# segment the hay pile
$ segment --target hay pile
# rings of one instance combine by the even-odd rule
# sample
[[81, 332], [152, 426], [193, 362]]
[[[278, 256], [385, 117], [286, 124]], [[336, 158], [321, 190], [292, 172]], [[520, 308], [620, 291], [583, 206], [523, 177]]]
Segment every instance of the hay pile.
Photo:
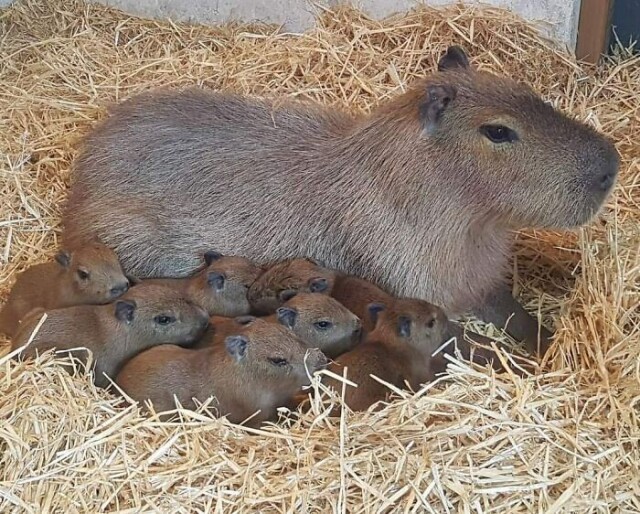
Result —
[[604, 214], [588, 228], [571, 235], [536, 232], [521, 234], [515, 268], [520, 295], [535, 309], [556, 322], [557, 343], [548, 358], [551, 372], [525, 380], [453, 362], [449, 375], [414, 395], [403, 395], [381, 412], [328, 420], [317, 402], [312, 413], [288, 424], [256, 432], [185, 412], [183, 423], [168, 424], [142, 418], [137, 408], [95, 389], [84, 376], [65, 375], [49, 356], [23, 365], [0, 359], [0, 512], [89, 512], [137, 509], [160, 511], [265, 512], [640, 512], [640, 142], [640, 60], [623, 52], [601, 69], [585, 69], [543, 41], [531, 27], [509, 14], [493, 10], [419, 10], [378, 23], [351, 9], [323, 12], [318, 28], [304, 35], [278, 35], [274, 27], [231, 25], [213, 29], [135, 19], [116, 11], [78, 1], [23, 0], [2, 11], [0, 50], [0, 295], [4, 298], [16, 272], [51, 255], [59, 228], [59, 211], [76, 142], [104, 112], [104, 104], [156, 86], [194, 84], [258, 94], [293, 95], [353, 109], [367, 109], [399, 91], [412, 79], [433, 70], [437, 56], [449, 43], [463, 43], [477, 65], [529, 81], [547, 98], [614, 137], [623, 158], [621, 181]]

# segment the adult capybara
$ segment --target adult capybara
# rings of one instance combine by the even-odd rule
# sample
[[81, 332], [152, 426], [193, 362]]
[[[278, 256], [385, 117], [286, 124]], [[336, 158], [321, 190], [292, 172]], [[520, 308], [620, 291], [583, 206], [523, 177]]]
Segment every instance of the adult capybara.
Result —
[[248, 259], [238, 256], [224, 256], [214, 251], [209, 251], [204, 254], [205, 267], [186, 278], [160, 278], [143, 280], [134, 287], [139, 288], [147, 284], [163, 284], [180, 290], [189, 300], [203, 308], [211, 315], [232, 317], [248, 314], [250, 310], [250, 306], [247, 295], [249, 288], [262, 272], [262, 268], [254, 264]]
[[[45, 311], [39, 308], [32, 311], [25, 317], [12, 343], [12, 349], [17, 349], [28, 342], [43, 313], [47, 312], [47, 318], [29, 345], [19, 355], [27, 358], [54, 348], [59, 351], [86, 348], [92, 351], [95, 362], [94, 381], [97, 386], [106, 387], [109, 383], [107, 376], [114, 380], [121, 365], [139, 352], [156, 345], [168, 343], [192, 345], [202, 336], [208, 324], [208, 315], [203, 309], [187, 300], [175, 289], [160, 285], [154, 285], [141, 290], [133, 288], [111, 305], [83, 305]], [[78, 350], [70, 353], [86, 363], [86, 351]]]
[[104, 304], [112, 301], [127, 291], [129, 282], [122, 269], [114, 251], [99, 242], [93, 241], [73, 251], [60, 250], [53, 261], [31, 266], [19, 274], [6, 302], [0, 313], [0, 332], [12, 337], [16, 333], [21, 319], [34, 308], [54, 309], [83, 304]]
[[203, 403], [211, 396], [215, 397], [214, 406], [219, 416], [227, 416], [232, 423], [241, 423], [259, 411], [246, 425], [257, 426], [266, 420], [276, 420], [278, 407], [289, 406], [293, 397], [305, 385], [310, 383], [309, 376], [326, 366], [327, 360], [320, 350], [307, 348], [291, 331], [280, 325], [253, 317], [250, 322], [238, 326], [237, 334], [228, 336], [223, 344], [195, 350], [166, 345], [153, 348], [140, 354], [125, 365], [117, 377], [117, 383], [132, 399], [142, 402], [150, 399], [156, 412], [165, 412], [176, 408], [174, 394], [185, 408], [195, 408], [194, 398]]
[[64, 214], [64, 241], [73, 248], [95, 234], [117, 250], [126, 270], [144, 276], [188, 274], [197, 266], [199, 255], [209, 247], [245, 256], [259, 263], [295, 257], [309, 257], [326, 267], [370, 280], [396, 296], [423, 298], [444, 307], [449, 316], [470, 310], [508, 330], [534, 350], [540, 330], [542, 351], [551, 337], [512, 297], [505, 282], [514, 230], [530, 227], [572, 228], [588, 222], [600, 208], [615, 183], [619, 162], [615, 147], [595, 130], [557, 111], [527, 87], [507, 77], [475, 70], [460, 47], [450, 47], [438, 63], [438, 70], [365, 116], [355, 117], [331, 108], [308, 104], [273, 102], [202, 90], [150, 92], [124, 102], [88, 136], [75, 166], [69, 201]]
[[[267, 321], [280, 324], [292, 330], [308, 347], [320, 349], [327, 357], [332, 358], [352, 349], [360, 342], [362, 325], [361, 320], [354, 314], [332, 297], [322, 294], [290, 292], [291, 296], [274, 314], [261, 318]], [[231, 335], [238, 329], [238, 323], [242, 324], [251, 320], [251, 316], [244, 316], [236, 318], [227, 318], [215, 316], [211, 318], [211, 329], [195, 346], [203, 347], [215, 344], [222, 344], [227, 336]]]

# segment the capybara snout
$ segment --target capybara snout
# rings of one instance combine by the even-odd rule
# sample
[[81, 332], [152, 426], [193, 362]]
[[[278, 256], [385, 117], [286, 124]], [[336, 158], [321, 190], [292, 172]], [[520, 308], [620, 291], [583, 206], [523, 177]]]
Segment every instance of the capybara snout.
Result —
[[305, 361], [307, 368], [311, 374], [326, 368], [328, 364], [328, 359], [320, 349], [316, 348], [310, 348], [307, 352], [305, 357]]
[[130, 285], [128, 281], [117, 284], [109, 290], [109, 295], [111, 299], [114, 299], [122, 295], [126, 292], [128, 291]]

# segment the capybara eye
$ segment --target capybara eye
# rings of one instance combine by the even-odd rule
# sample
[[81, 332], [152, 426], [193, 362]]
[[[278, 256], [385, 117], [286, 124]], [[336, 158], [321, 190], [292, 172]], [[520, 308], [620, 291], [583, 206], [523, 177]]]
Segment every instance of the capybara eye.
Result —
[[327, 330], [333, 326], [331, 322], [324, 320], [314, 323], [314, 326], [319, 329], [322, 330]]
[[78, 277], [82, 280], [88, 280], [90, 275], [88, 271], [84, 269], [78, 269], [77, 272]]
[[272, 359], [271, 356], [268, 360], [274, 365], [280, 367], [286, 366], [289, 362], [284, 358], [273, 357]]
[[516, 132], [509, 128], [503, 125], [493, 125], [488, 124], [480, 126], [480, 132], [491, 141], [498, 144], [503, 143], [510, 143], [518, 140], [519, 138]]
[[164, 325], [165, 326], [174, 322], [175, 322], [175, 317], [164, 315], [159, 315], [154, 318], [155, 322], [160, 325]]
[[430, 329], [434, 328], [436, 324], [436, 320], [437, 319], [433, 318], [427, 322], [426, 326]]

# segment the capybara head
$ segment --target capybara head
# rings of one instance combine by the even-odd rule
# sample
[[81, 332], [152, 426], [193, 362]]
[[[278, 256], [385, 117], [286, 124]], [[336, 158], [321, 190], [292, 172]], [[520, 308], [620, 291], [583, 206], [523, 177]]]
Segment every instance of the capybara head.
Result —
[[157, 344], [168, 344], [189, 345], [194, 343], [204, 334], [209, 322], [209, 316], [205, 310], [185, 298], [183, 293], [169, 286], [143, 283], [130, 290], [114, 303], [114, 315], [117, 323], [124, 325], [128, 333], [134, 337], [157, 342]]
[[244, 257], [234, 256], [225, 256], [213, 251], [208, 251], [204, 256], [206, 267], [193, 278], [194, 285], [190, 289], [191, 298], [208, 311], [210, 315], [233, 317], [250, 313], [250, 307], [247, 294], [250, 287], [262, 272], [261, 268]]
[[413, 347], [426, 357], [430, 355], [450, 337], [450, 325], [447, 317], [442, 309], [425, 301], [417, 299], [393, 299], [390, 305], [379, 303], [373, 303], [368, 306], [368, 310], [375, 325], [371, 338], [380, 337], [388, 341], [398, 341]]
[[335, 272], [320, 266], [311, 260], [304, 258], [298, 258], [280, 262], [266, 270], [254, 283], [249, 290], [248, 297], [253, 311], [258, 314], [271, 314], [289, 298], [291, 292], [297, 292], [318, 293], [330, 295], [335, 281]]
[[129, 289], [129, 282], [122, 269], [117, 256], [113, 250], [98, 242], [94, 242], [72, 252], [63, 249], [56, 254], [55, 260], [62, 269], [70, 282], [73, 292], [83, 299], [87, 303], [107, 303], [124, 294]]
[[281, 324], [291, 329], [307, 346], [321, 349], [325, 355], [332, 358], [352, 349], [360, 342], [362, 331], [362, 324], [360, 319], [335, 299], [327, 295], [310, 293], [296, 293], [290, 292], [282, 297], [286, 298], [290, 293], [292, 297], [276, 310], [276, 317]]
[[244, 317], [238, 324], [239, 329], [237, 334], [230, 335], [224, 340], [227, 351], [239, 365], [247, 366], [251, 372], [251, 376], [262, 382], [268, 381], [270, 386], [279, 390], [292, 389], [292, 394], [301, 387], [310, 383], [309, 376], [315, 372], [326, 367], [328, 362], [326, 356], [319, 350], [315, 348], [309, 348], [290, 330], [281, 325], [256, 318]]
[[[510, 227], [548, 227], [569, 228], [585, 223], [597, 212], [614, 185], [619, 167], [618, 153], [612, 143], [590, 127], [563, 114], [541, 99], [532, 89], [509, 78], [474, 69], [461, 48], [454, 46], [449, 48], [438, 64], [438, 71], [425, 80], [417, 87], [380, 111], [382, 122], [393, 124], [394, 132], [389, 132], [389, 137], [404, 138], [417, 159], [421, 155], [429, 156], [428, 170], [436, 168], [453, 172], [446, 176], [451, 194], [463, 197], [483, 215], [507, 221]], [[415, 187], [425, 180], [425, 187], [433, 187], [432, 180], [422, 176], [420, 169], [414, 169], [405, 180], [408, 187]], [[401, 123], [400, 119], [413, 121]]]

